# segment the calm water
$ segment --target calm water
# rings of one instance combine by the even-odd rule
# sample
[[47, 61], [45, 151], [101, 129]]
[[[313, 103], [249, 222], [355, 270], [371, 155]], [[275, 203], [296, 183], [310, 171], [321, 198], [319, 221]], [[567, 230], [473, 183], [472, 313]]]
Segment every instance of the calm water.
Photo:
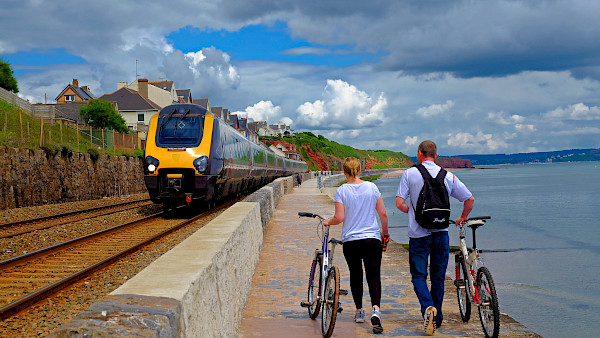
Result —
[[[501, 312], [506, 313], [544, 337], [592, 337], [600, 334], [600, 162], [567, 163], [494, 166], [493, 169], [456, 171], [457, 176], [467, 185], [475, 197], [475, 206], [471, 216], [489, 215], [493, 218], [477, 231], [477, 246], [485, 251], [482, 255], [485, 265], [489, 267], [496, 284]], [[375, 181], [382, 193], [390, 221], [390, 236], [397, 242], [408, 243], [407, 228], [408, 216], [395, 208], [395, 195], [400, 177], [382, 179]], [[458, 245], [458, 231], [453, 227], [450, 231], [450, 245]], [[462, 209], [462, 205], [453, 199], [452, 218], [456, 218]], [[467, 243], [471, 245], [470, 229], [467, 234]], [[452, 288], [446, 292], [456, 293]]]

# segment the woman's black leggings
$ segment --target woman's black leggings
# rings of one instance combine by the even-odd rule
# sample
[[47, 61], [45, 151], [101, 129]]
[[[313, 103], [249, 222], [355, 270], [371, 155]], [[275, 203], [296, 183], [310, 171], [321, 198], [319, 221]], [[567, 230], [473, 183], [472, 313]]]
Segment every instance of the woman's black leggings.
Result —
[[380, 272], [382, 256], [382, 248], [380, 240], [372, 238], [358, 240], [345, 242], [343, 243], [343, 251], [350, 273], [350, 286], [354, 302], [357, 309], [362, 308], [363, 284], [363, 273], [362, 264], [364, 261], [364, 267], [370, 295], [372, 306], [380, 306], [381, 292], [381, 287]]

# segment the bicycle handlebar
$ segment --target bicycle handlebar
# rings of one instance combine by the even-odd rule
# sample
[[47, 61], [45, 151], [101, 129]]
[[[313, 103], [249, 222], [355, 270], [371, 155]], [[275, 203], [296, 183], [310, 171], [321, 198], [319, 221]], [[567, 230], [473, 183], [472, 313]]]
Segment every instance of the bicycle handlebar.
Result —
[[298, 212], [299, 217], [307, 217], [318, 218], [322, 220], [324, 219], [323, 217], [317, 214], [315, 214], [307, 212]]
[[[475, 217], [469, 217], [466, 221], [465, 219], [465, 223], [472, 220], [484, 220], [491, 219], [491, 216], [477, 216]], [[455, 224], [455, 220], [451, 220], [450, 218], [449, 223], [454, 224]]]

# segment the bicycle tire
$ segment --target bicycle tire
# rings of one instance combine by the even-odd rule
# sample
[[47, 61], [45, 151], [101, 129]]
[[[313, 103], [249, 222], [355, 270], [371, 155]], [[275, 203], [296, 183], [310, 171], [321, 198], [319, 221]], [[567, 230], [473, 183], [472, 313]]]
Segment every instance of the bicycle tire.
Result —
[[479, 267], [477, 274], [477, 288], [479, 296], [479, 315], [483, 330], [487, 338], [488, 337], [499, 337], [500, 318], [498, 300], [493, 279], [489, 270], [485, 267]]
[[312, 261], [311, 270], [309, 277], [307, 300], [310, 305], [308, 307], [308, 314], [311, 319], [316, 319], [320, 311], [321, 304], [321, 300], [319, 297], [321, 286], [322, 256], [317, 254], [317, 258]]
[[471, 312], [471, 299], [468, 275], [470, 272], [466, 268], [466, 264], [462, 255], [456, 255], [455, 258], [455, 262], [458, 269], [456, 279], [455, 281], [457, 292], [458, 303], [460, 315], [463, 322], [467, 322], [470, 320]]
[[336, 320], [338, 307], [339, 307], [339, 293], [340, 279], [339, 270], [336, 266], [332, 266], [329, 270], [325, 285], [325, 296], [323, 301], [322, 322], [322, 333], [324, 338], [328, 338], [332, 335]]

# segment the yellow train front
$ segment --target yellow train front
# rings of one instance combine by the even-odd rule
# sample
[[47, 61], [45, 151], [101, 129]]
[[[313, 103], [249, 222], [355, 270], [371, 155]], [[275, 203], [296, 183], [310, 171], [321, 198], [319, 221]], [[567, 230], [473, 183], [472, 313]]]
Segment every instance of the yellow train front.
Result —
[[278, 177], [307, 171], [307, 163], [281, 157], [270, 151], [266, 147], [253, 143], [225, 122], [202, 107], [194, 104], [176, 104], [165, 107], [151, 118], [145, 149], [144, 179], [152, 202], [162, 203], [166, 210], [176, 205], [197, 201], [211, 204], [226, 196], [247, 192], [268, 183]]

